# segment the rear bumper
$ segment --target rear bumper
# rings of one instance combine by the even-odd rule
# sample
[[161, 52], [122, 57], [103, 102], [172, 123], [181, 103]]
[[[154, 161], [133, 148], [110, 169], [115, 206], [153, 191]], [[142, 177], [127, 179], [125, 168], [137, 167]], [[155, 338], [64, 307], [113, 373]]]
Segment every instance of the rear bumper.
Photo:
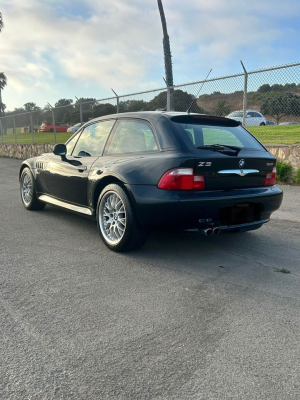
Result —
[[[277, 186], [231, 190], [227, 191], [179, 192], [180, 191], [168, 191], [159, 189], [155, 186], [141, 185], [126, 185], [135, 207], [137, 217], [142, 227], [146, 229], [167, 229], [171, 228], [180, 229], [191, 229], [204, 227], [209, 223], [221, 227], [221, 230], [244, 229], [244, 230], [255, 229], [259, 227], [264, 223], [268, 221], [272, 213], [280, 207], [282, 201], [283, 193]], [[259, 212], [259, 216], [251, 224], [231, 225], [230, 226], [222, 221], [222, 212], [226, 207], [230, 207], [251, 202]]]

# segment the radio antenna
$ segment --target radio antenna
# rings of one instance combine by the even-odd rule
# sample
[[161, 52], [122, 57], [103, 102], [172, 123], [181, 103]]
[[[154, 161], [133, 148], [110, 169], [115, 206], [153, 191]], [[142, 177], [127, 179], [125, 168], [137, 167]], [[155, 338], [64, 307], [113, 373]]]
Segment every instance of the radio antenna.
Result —
[[202, 84], [196, 96], [192, 101], [186, 112], [189, 114], [192, 107], [194, 103], [197, 98], [203, 87], [204, 83], [206, 83], [207, 80], [212, 70], [211, 68], [208, 74]]

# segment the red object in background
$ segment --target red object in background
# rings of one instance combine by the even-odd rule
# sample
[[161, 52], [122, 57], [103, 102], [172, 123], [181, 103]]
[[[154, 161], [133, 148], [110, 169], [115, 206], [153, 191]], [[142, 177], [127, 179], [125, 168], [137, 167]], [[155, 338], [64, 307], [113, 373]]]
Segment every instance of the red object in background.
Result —
[[[54, 127], [53, 122], [44, 121], [41, 126], [40, 129], [41, 132], [54, 132]], [[61, 122], [56, 122], [55, 124], [56, 132], [67, 132], [67, 130], [69, 127], [70, 126], [66, 124]]]

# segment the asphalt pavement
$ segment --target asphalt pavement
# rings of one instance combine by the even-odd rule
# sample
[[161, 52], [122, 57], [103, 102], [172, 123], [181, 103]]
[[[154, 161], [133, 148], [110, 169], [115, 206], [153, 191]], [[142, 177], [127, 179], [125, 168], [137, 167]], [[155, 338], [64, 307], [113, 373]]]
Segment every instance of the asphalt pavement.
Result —
[[283, 186], [284, 198], [281, 210], [274, 213], [271, 222], [256, 231], [240, 234], [223, 234], [208, 238], [192, 232], [152, 234], [147, 244], [135, 253], [117, 254], [108, 250], [100, 240], [95, 222], [50, 206], [41, 211], [28, 211], [22, 206], [19, 193], [18, 172], [21, 161], [0, 157], [0, 400], [19, 399], [25, 400], [62, 399], [208, 400], [217, 399], [300, 399], [300, 216], [299, 209], [300, 187]]

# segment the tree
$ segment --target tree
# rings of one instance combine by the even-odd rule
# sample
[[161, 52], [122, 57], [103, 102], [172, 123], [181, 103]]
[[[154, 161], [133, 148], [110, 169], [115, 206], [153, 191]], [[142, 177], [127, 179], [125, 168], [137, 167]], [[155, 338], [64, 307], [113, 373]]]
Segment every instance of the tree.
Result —
[[261, 112], [266, 115], [269, 115], [275, 118], [278, 124], [280, 120], [284, 117], [292, 115], [295, 116], [300, 116], [300, 97], [295, 94], [291, 93], [287, 93], [283, 94], [280, 94], [267, 99], [263, 102], [261, 108]]
[[95, 118], [116, 113], [116, 106], [113, 105], [109, 103], [101, 103], [94, 105], [92, 109], [92, 113], [91, 117]]
[[4, 103], [0, 102], [0, 116], [5, 114], [4, 113], [4, 112], [6, 108], [6, 105]]
[[272, 90], [270, 85], [268, 84], [264, 84], [258, 88], [257, 92], [259, 93], [263, 93], [270, 92]]
[[271, 88], [273, 92], [274, 91], [283, 91], [284, 88], [283, 85], [279, 84], [273, 84]]
[[[196, 98], [188, 92], [186, 92], [179, 89], [178, 90], [174, 90], [173, 95], [173, 107], [174, 111], [186, 111], [192, 102]], [[147, 108], [144, 110], [150, 110], [154, 111], [158, 109], [166, 107], [167, 99], [167, 93], [165, 90], [156, 96], [147, 104]], [[205, 113], [203, 109], [197, 105], [195, 101], [190, 111], [190, 112]]]
[[61, 107], [70, 105], [74, 102], [73, 101], [72, 99], [62, 99], [58, 100], [55, 104], [55, 107]]
[[5, 106], [2, 101], [2, 91], [7, 84], [7, 79], [4, 73], [2, 72], [0, 72], [0, 115], [1, 117], [4, 113]]
[[[173, 86], [173, 78], [172, 61], [172, 57], [171, 53], [169, 36], [168, 34], [166, 21], [164, 12], [162, 2], [161, 0], [157, 0], [159, 10], [160, 14], [163, 32], [163, 45], [164, 57], [166, 81], [167, 86], [169, 87]], [[173, 89], [171, 92], [171, 98], [173, 94]], [[171, 109], [173, 108], [172, 105], [172, 100], [171, 103]]]
[[2, 13], [0, 11], [0, 32], [1, 32], [4, 26], [3, 21]]
[[97, 100], [94, 98], [82, 98], [82, 97], [78, 99], [75, 104], [76, 104], [76, 105], [80, 103], [90, 102], [94, 102]]
[[35, 104], [37, 103], [29, 102], [27, 103], [25, 103], [24, 106], [25, 111], [30, 112], [34, 111], [38, 111], [42, 109]]
[[119, 104], [119, 108], [120, 112], [131, 112], [147, 110], [147, 102], [146, 102], [143, 100], [128, 100], [124, 101], [121, 101]]
[[231, 107], [227, 104], [226, 100], [219, 100], [216, 104], [216, 105], [213, 111], [214, 115], [220, 116], [224, 116], [229, 114], [231, 111]]

